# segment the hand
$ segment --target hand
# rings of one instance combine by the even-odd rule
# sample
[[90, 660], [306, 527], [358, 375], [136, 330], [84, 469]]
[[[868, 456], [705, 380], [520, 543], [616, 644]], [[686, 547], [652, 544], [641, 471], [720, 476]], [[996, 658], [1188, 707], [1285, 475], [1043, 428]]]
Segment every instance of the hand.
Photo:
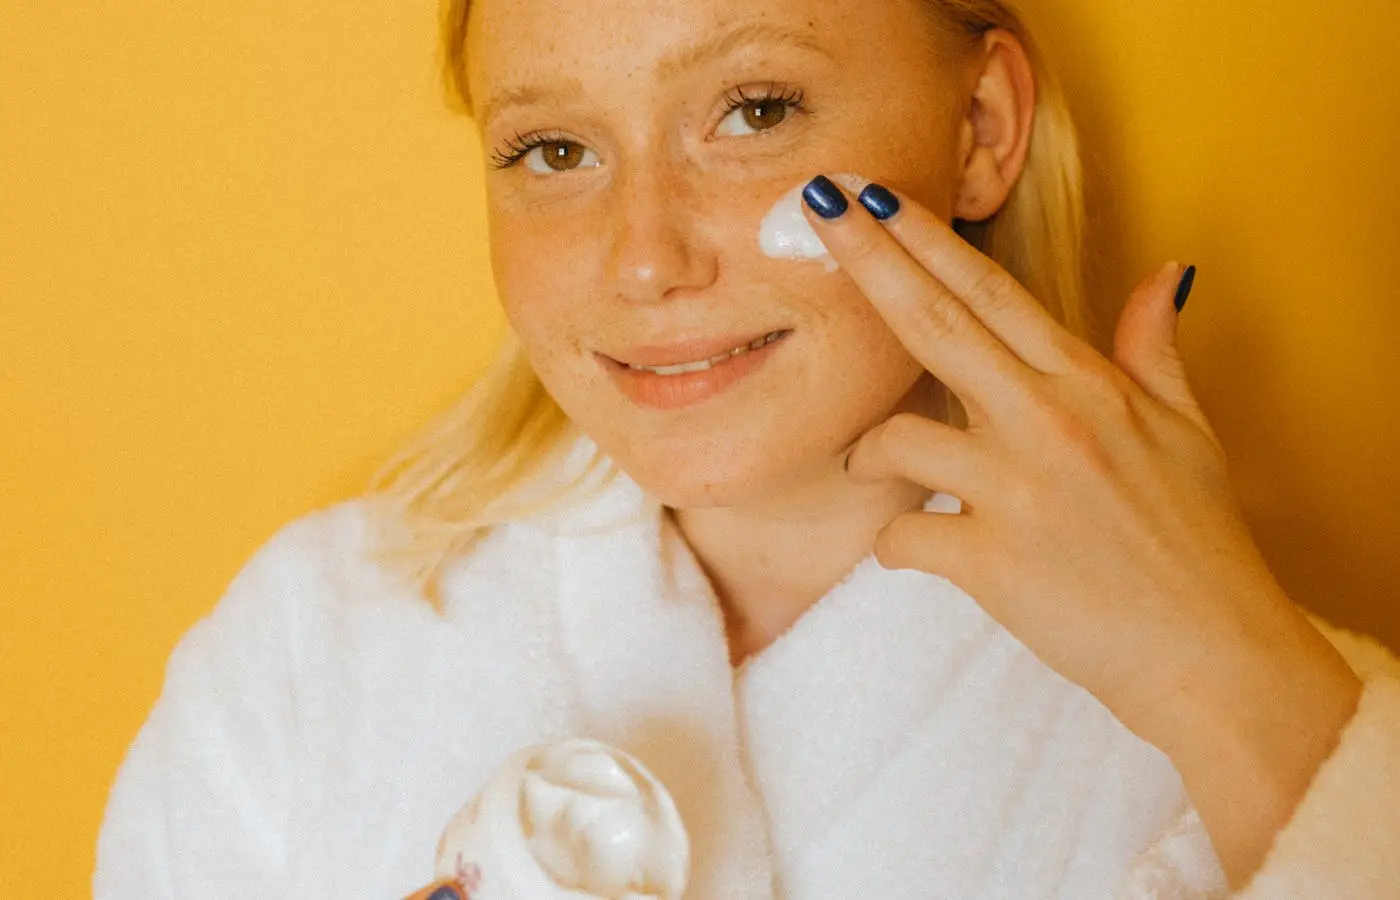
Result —
[[[806, 212], [827, 248], [919, 362], [959, 397], [968, 414], [967, 430], [907, 414], [896, 416], [863, 436], [850, 455], [847, 469], [856, 481], [898, 478], [957, 496], [965, 503], [962, 515], [915, 512], [893, 520], [878, 537], [875, 556], [888, 568], [914, 568], [943, 576], [960, 587], [1052, 669], [1091, 692], [1129, 728], [1166, 751], [1185, 775], [1212, 768], [1220, 778], [1222, 732], [1228, 729], [1230, 746], [1284, 746], [1239, 760], [1240, 770], [1269, 765], [1270, 806], [1238, 836], [1239, 806], [1217, 816], [1199, 781], [1192, 795], [1232, 877], [1251, 869], [1292, 809], [1355, 704], [1359, 686], [1346, 664], [1279, 587], [1251, 536], [1229, 485], [1225, 454], [1191, 391], [1174, 342], [1177, 314], [1173, 300], [1184, 270], [1173, 263], [1144, 282], [1131, 297], [1117, 329], [1111, 361], [1060, 326], [1022, 286], [925, 208], [892, 191], [882, 197], [899, 211], [879, 222], [844, 192], [850, 211], [828, 220]], [[1321, 710], [1313, 722], [1290, 702], [1305, 700]]]

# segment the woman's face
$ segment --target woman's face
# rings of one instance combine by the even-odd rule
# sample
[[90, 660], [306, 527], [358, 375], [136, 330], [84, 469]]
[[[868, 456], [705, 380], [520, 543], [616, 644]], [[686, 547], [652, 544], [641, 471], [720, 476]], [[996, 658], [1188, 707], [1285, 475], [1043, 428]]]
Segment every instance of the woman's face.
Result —
[[[770, 499], [839, 469], [844, 448], [897, 407], [910, 405], [923, 372], [848, 278], [818, 262], [769, 259], [757, 243], [761, 222], [779, 197], [820, 172], [853, 172], [902, 189], [947, 218], [962, 174], [957, 140], [971, 88], [966, 68], [940, 59], [920, 0], [572, 0], [478, 0], [471, 16], [467, 53], [473, 106], [491, 166], [487, 180], [494, 271], [505, 311], [540, 378], [568, 416], [645, 489], [671, 507], [730, 506]], [[706, 360], [777, 333], [779, 340], [698, 372], [670, 375], [634, 369], [632, 365], [663, 367]]]

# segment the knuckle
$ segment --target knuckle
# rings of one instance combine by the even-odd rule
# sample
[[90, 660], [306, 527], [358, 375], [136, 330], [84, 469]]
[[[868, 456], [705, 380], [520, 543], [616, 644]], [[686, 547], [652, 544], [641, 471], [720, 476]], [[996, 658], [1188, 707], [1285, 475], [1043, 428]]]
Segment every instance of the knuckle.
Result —
[[887, 420], [881, 427], [878, 438], [880, 455], [896, 468], [902, 471], [914, 464], [922, 457], [923, 448], [929, 438], [929, 423], [917, 414], [911, 413], [898, 413]]
[[1047, 378], [1031, 378], [1000, 386], [997, 395], [1004, 405], [1021, 421], [1042, 430], [1052, 425], [1059, 409], [1054, 380]]
[[969, 293], [975, 298], [978, 306], [994, 313], [1001, 312], [1015, 305], [1019, 299], [1016, 294], [1016, 285], [1007, 275], [993, 265], [988, 267], [978, 276]]
[[1059, 436], [1062, 446], [1072, 454], [1080, 466], [1099, 476], [1107, 475], [1114, 470], [1113, 456], [1103, 440], [1097, 428], [1090, 422], [1078, 417], [1071, 416], [1061, 421], [1059, 428]]
[[893, 416], [886, 421], [882, 430], [882, 440], [889, 451], [897, 452], [898, 448], [921, 439], [924, 434], [924, 421], [915, 413], [901, 412]]
[[1047, 316], [1046, 319], [1053, 324], [1051, 328], [1052, 336], [1050, 342], [1051, 350], [1061, 372], [1066, 373], [1076, 371], [1097, 370], [1100, 363], [1106, 362], [1096, 349], [1084, 340], [1069, 331]]
[[1048, 451], [1072, 469], [1082, 470], [1086, 467], [1095, 473], [1105, 473], [1112, 469], [1112, 456], [1104, 441], [1100, 428], [1094, 419], [1081, 414], [1077, 408], [1060, 400], [1056, 392], [1041, 392], [1033, 398], [1034, 415], [1048, 436]]
[[882, 567], [894, 569], [908, 566], [910, 546], [909, 528], [905, 517], [900, 517], [880, 531], [875, 541], [874, 556]]
[[1111, 371], [1107, 371], [1101, 376], [1092, 376], [1087, 379], [1087, 389], [1096, 410], [1103, 416], [1113, 423], [1134, 425], [1138, 424], [1139, 414], [1135, 401], [1132, 382], [1130, 376], [1115, 367], [1111, 367]]
[[967, 313], [946, 297], [936, 293], [924, 302], [922, 312], [918, 319], [917, 325], [922, 333], [921, 337], [928, 341], [939, 343], [954, 339], [957, 335], [965, 333], [966, 323], [964, 317]]

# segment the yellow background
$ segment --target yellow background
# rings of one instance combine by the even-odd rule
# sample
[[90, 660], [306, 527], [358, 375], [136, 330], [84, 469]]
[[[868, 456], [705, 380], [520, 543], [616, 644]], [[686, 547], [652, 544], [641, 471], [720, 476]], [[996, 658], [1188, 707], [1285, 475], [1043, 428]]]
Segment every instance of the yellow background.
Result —
[[[0, 4], [0, 556], [0, 774], [0, 897], [86, 894], [100, 812], [118, 761], [157, 694], [171, 645], [208, 608], [255, 546], [288, 518], [356, 491], [378, 461], [479, 372], [499, 327], [486, 267], [477, 155], [470, 127], [444, 110], [434, 76], [434, 0], [245, 0], [236, 3], [112, 2]], [[1046, 0], [1047, 41], [1063, 64], [1087, 138], [1103, 315], [1110, 323], [1131, 280], [1173, 257], [1202, 267], [1180, 338], [1197, 391], [1228, 447], [1255, 532], [1284, 584], [1304, 604], [1400, 646], [1395, 535], [1400, 528], [1394, 348], [1400, 344], [1400, 308], [1393, 281], [1400, 245], [1400, 55], [1393, 53], [1400, 12], [1393, 0], [1280, 0], [1267, 4]]]

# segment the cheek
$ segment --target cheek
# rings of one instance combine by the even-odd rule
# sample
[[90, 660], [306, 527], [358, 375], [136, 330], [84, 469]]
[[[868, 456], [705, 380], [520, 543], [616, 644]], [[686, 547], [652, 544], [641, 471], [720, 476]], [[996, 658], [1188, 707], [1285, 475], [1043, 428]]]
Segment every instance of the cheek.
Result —
[[906, 350], [878, 312], [844, 275], [837, 273], [827, 278], [836, 285], [821, 294], [815, 309], [820, 314], [820, 325], [813, 336], [818, 345], [815, 349], [813, 379], [823, 385], [826, 411], [835, 420], [842, 435], [871, 428], [913, 385], [923, 371], [922, 367]]
[[514, 213], [502, 214], [493, 209], [491, 220], [491, 264], [498, 295], [508, 322], [542, 370], [567, 347], [579, 343], [578, 328], [586, 313], [589, 295], [580, 274], [586, 268], [588, 247], [586, 238], [568, 217]]

